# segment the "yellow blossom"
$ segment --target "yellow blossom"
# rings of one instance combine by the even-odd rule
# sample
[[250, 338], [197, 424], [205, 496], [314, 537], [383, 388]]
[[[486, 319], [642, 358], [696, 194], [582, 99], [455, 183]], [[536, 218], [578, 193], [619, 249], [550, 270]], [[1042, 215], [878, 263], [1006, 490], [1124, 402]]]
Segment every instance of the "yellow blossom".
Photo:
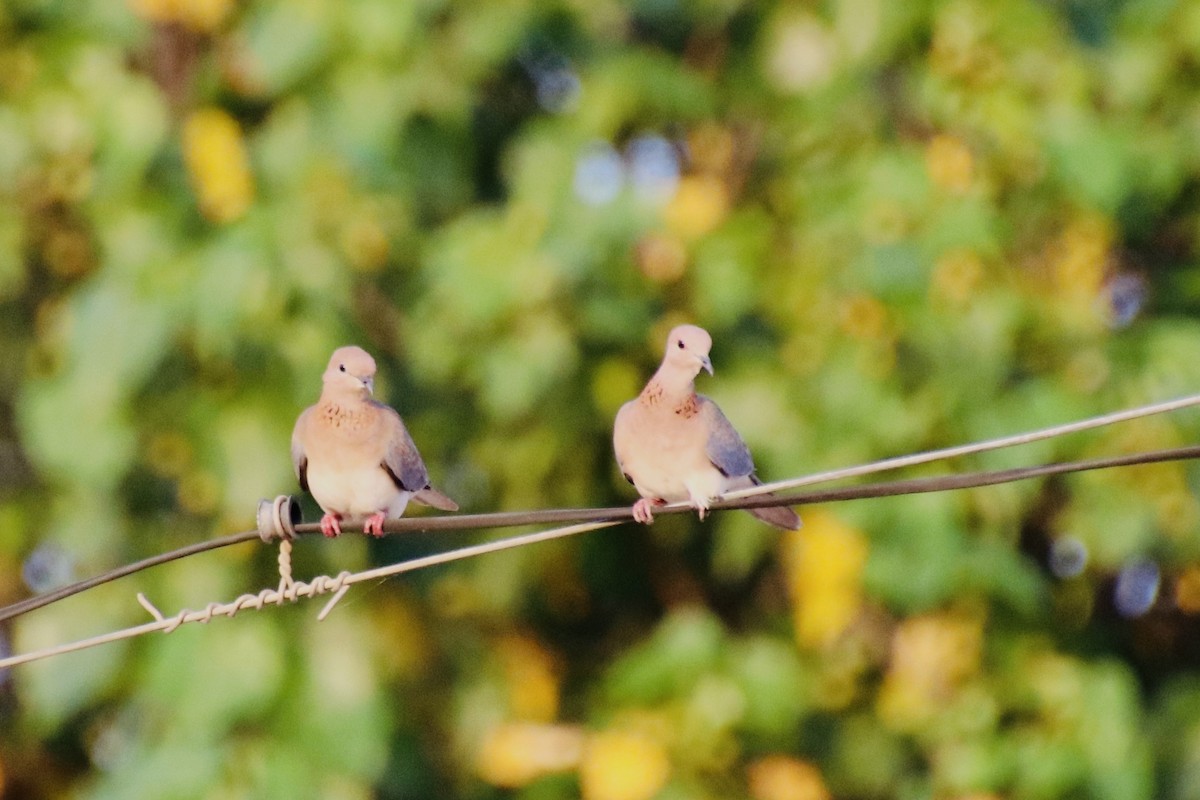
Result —
[[971, 186], [974, 173], [974, 158], [968, 147], [958, 138], [945, 134], [934, 136], [926, 147], [925, 157], [927, 170], [933, 183], [944, 190], [959, 194], [966, 192]]
[[648, 278], [658, 283], [671, 283], [682, 277], [687, 265], [687, 251], [677, 237], [651, 234], [642, 239], [637, 246], [635, 255], [640, 270]]
[[728, 189], [719, 178], [706, 175], [691, 175], [682, 178], [674, 195], [664, 212], [664, 218], [668, 228], [685, 240], [697, 239], [717, 227], [728, 215], [730, 200]]
[[1102, 285], [1109, 261], [1113, 235], [1111, 223], [1106, 218], [1090, 215], [1072, 221], [1052, 244], [1050, 250], [1050, 264], [1055, 285], [1060, 295], [1081, 295], [1087, 299], [1095, 297]]
[[867, 554], [867, 543], [861, 532], [843, 522], [832, 514], [819, 509], [806, 514], [804, 528], [786, 533], [781, 540], [783, 562], [793, 603], [793, 619], [796, 638], [803, 646], [816, 647], [828, 645], [840, 636], [858, 615], [862, 605], [861, 580]]
[[981, 618], [955, 613], [937, 613], [911, 618], [904, 621], [897, 630], [892, 641], [891, 662], [879, 694], [880, 716], [899, 729], [908, 729], [920, 724], [939, 710], [963, 681], [978, 671], [983, 639]]
[[533, 637], [515, 634], [502, 637], [497, 646], [497, 653], [505, 675], [512, 715], [519, 719], [534, 721], [551, 721], [558, 715], [559, 687], [556, 665], [553, 656]]
[[205, 108], [193, 112], [183, 124], [183, 146], [184, 158], [202, 213], [212, 221], [221, 223], [233, 221], [245, 213], [253, 199], [254, 189], [242, 133], [236, 121], [224, 111], [216, 108]]
[[872, 340], [882, 337], [887, 330], [888, 316], [886, 308], [876, 297], [863, 294], [857, 294], [844, 299], [839, 305], [841, 328], [849, 335], [859, 339]]
[[477, 771], [482, 779], [493, 785], [512, 788], [523, 786], [546, 774], [573, 769], [578, 765], [583, 749], [584, 733], [575, 726], [522, 723], [504, 723], [492, 729], [486, 736], [477, 761]]
[[1174, 595], [1176, 604], [1180, 610], [1186, 614], [1200, 614], [1200, 565], [1193, 565], [1186, 568], [1179, 577], [1176, 582]]
[[649, 800], [665, 786], [670, 774], [670, 764], [666, 751], [660, 742], [639, 733], [612, 730], [595, 733], [588, 739], [580, 769], [580, 783], [583, 800]]
[[211, 32], [217, 29], [229, 15], [234, 5], [234, 0], [129, 0], [129, 4], [134, 13], [146, 20], [159, 23], [177, 22], [198, 32]]
[[747, 769], [750, 795], [755, 800], [830, 800], [831, 796], [819, 770], [814, 765], [788, 756], [770, 755], [751, 763]]
[[957, 306], [966, 306], [976, 293], [984, 273], [982, 261], [976, 253], [970, 250], [952, 250], [939, 257], [934, 266], [932, 288], [935, 295]]

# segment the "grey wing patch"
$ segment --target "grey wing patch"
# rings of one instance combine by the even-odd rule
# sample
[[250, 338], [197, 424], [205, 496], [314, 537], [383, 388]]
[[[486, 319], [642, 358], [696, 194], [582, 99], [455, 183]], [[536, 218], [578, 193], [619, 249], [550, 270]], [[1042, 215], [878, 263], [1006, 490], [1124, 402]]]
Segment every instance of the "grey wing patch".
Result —
[[308, 492], [307, 473], [308, 460], [305, 449], [301, 440], [300, 431], [311, 409], [310, 407], [301, 413], [294, 427], [291, 442], [291, 455], [294, 471], [302, 491]]
[[385, 451], [382, 465], [389, 473], [398, 487], [406, 491], [417, 492], [429, 486], [429, 478], [426, 468], [414, 442], [396, 412], [389, 407], [380, 404], [382, 409], [393, 417], [393, 433]]
[[750, 452], [740, 435], [714, 402], [706, 397], [698, 395], [698, 400], [701, 406], [701, 414], [710, 429], [706, 445], [706, 453], [711, 463], [724, 475], [728, 477], [754, 476], [754, 466]]

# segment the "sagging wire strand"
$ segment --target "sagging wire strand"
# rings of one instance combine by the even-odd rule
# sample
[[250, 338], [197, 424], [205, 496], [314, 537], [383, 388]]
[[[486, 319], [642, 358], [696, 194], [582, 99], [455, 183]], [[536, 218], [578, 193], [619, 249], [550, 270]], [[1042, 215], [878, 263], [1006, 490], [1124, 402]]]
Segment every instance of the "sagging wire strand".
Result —
[[[167, 617], [139, 592], [136, 599], [155, 618], [151, 622], [79, 641], [0, 659], [0, 669], [157, 631], [170, 632], [189, 622], [206, 622], [218, 616], [233, 616], [242, 610], [294, 602], [303, 597], [332, 594], [317, 619], [324, 619], [351, 585], [621, 524], [632, 520], [631, 507], [542, 510], [392, 519], [384, 522], [385, 533], [444, 532], [554, 524], [563, 526], [452, 549], [354, 573], [344, 571], [336, 576], [317, 576], [307, 583], [292, 580], [291, 571], [291, 537], [320, 533], [317, 523], [298, 523], [298, 507], [293, 499], [282, 495], [272, 504], [274, 524], [260, 512], [259, 529], [240, 532], [157, 555], [86, 580], [0, 608], [0, 621], [8, 620], [95, 587], [170, 561], [257, 539], [280, 538], [279, 566], [281, 579], [278, 587], [240, 596], [230, 603], [210, 603], [202, 610], [184, 610]], [[1200, 405], [1198, 394], [1005, 437], [887, 459], [774, 482], [728, 494], [710, 506], [713, 511], [787, 505], [805, 505], [980, 487], [1069, 473], [1200, 458], [1200, 445], [994, 471], [982, 471], [864, 484], [856, 486], [796, 492], [798, 488], [930, 463], [1034, 442]], [[690, 505], [678, 503], [655, 509], [656, 514], [694, 512]]]

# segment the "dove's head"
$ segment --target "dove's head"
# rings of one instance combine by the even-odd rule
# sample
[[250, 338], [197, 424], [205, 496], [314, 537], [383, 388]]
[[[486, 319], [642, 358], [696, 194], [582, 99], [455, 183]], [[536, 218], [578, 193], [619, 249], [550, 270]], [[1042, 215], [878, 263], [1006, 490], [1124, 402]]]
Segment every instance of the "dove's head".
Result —
[[362, 394], [369, 395], [373, 392], [374, 378], [376, 371], [376, 363], [370, 354], [356, 346], [345, 346], [334, 351], [323, 375], [323, 382], [326, 390], [349, 394]]
[[672, 329], [668, 337], [663, 363], [685, 371], [694, 377], [702, 368], [711, 375], [713, 371], [709, 357], [712, 341], [710, 335], [703, 329], [694, 325], [681, 325]]

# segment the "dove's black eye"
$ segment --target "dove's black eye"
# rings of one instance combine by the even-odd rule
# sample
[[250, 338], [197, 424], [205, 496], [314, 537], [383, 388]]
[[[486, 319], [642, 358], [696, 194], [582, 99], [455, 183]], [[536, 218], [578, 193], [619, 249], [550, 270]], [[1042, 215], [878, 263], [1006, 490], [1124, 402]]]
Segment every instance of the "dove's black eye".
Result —
[[340, 364], [342, 365], [339, 365], [339, 370], [342, 372], [346, 372], [346, 368], [344, 364]]
[[677, 343], [677, 347], [680, 349], [684, 349], [685, 345], [683, 340], [678, 340]]

